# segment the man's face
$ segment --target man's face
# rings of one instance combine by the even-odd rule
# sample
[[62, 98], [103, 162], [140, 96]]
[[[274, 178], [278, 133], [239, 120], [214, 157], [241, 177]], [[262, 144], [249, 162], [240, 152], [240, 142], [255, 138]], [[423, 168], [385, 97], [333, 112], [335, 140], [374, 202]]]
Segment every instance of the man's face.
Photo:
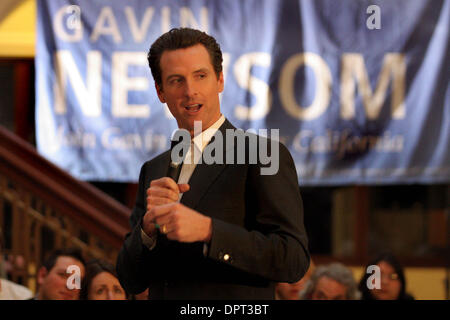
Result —
[[38, 275], [38, 280], [39, 288], [38, 299], [43, 300], [78, 300], [79, 296], [80, 290], [76, 289], [69, 289], [67, 285], [67, 281], [71, 274], [66, 272], [70, 265], [77, 265], [80, 269], [82, 278], [83, 278], [85, 271], [83, 264], [79, 261], [71, 257], [65, 256], [61, 256], [57, 258], [54, 267], [49, 271], [44, 267], [39, 270]]
[[167, 103], [169, 109], [177, 121], [179, 127], [188, 130], [193, 136], [194, 126], [194, 121], [202, 121], [202, 130], [206, 129], [219, 119], [220, 113], [219, 93], [223, 91], [224, 85], [223, 76], [222, 72], [217, 78], [207, 50], [203, 45], [199, 44], [188, 48], [174, 50], [168, 51], [164, 51], [161, 57], [160, 62], [162, 85], [160, 86], [156, 84], [156, 88], [159, 98], [162, 103]]
[[344, 285], [328, 277], [324, 276], [317, 281], [316, 287], [312, 295], [312, 300], [347, 300], [347, 287]]

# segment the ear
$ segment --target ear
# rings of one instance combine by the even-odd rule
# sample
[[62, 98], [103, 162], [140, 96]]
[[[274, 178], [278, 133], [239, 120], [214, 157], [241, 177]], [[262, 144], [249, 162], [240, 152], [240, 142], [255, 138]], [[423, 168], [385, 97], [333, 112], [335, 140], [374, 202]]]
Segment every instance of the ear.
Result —
[[223, 92], [224, 88], [224, 79], [223, 72], [220, 72], [218, 81], [219, 89], [219, 93]]
[[38, 271], [37, 276], [37, 282], [40, 286], [44, 281], [44, 280], [48, 273], [47, 269], [45, 267], [41, 267]]
[[166, 102], [164, 97], [164, 93], [161, 86], [160, 86], [156, 83], [155, 82], [155, 86], [157, 93], [158, 97], [161, 102], [161, 103], [165, 103]]

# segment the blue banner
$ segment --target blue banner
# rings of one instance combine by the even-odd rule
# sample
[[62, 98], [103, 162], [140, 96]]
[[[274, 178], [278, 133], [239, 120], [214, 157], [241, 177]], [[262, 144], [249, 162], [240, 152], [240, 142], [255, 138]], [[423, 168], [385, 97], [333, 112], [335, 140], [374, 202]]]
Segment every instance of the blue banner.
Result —
[[77, 0], [38, 0], [36, 64], [36, 121], [38, 150], [42, 155], [80, 179], [95, 181], [136, 182], [143, 163], [169, 148], [169, 137], [177, 126], [167, 107], [159, 102], [146, 58], [151, 43], [164, 32], [179, 26], [201, 29], [215, 37], [222, 46], [225, 89], [221, 97], [221, 112], [237, 127], [244, 129], [280, 129], [280, 139], [289, 149], [295, 161], [301, 185], [420, 183], [448, 183], [450, 179], [450, 148], [449, 31], [450, 1], [396, 0], [361, 1], [349, 0], [190, 0], [128, 0]]

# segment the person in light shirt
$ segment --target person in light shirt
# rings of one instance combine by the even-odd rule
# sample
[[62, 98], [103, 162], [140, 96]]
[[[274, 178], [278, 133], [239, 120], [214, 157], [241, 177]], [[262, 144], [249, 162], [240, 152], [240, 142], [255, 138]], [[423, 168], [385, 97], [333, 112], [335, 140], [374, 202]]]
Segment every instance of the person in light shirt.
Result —
[[[27, 300], [32, 298], [33, 294], [31, 290], [24, 286], [20, 285], [1, 277], [0, 280], [0, 300]], [[4, 258], [2, 253], [3, 251], [3, 235], [0, 227], [0, 270], [2, 270], [4, 266]], [[6, 273], [2, 276], [6, 277]]]

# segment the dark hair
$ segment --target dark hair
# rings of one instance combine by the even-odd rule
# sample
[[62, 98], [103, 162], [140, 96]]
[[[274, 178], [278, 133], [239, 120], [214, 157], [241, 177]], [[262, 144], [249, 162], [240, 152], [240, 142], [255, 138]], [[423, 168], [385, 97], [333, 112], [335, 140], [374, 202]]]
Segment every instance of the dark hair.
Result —
[[147, 57], [152, 74], [153, 77], [157, 85], [161, 87], [162, 83], [160, 61], [162, 55], [164, 51], [188, 48], [198, 44], [202, 44], [208, 52], [217, 77], [217, 79], [222, 71], [222, 61], [223, 61], [221, 49], [215, 38], [199, 30], [188, 28], [174, 28], [159, 37], [151, 46]]
[[70, 257], [75, 259], [79, 261], [84, 265], [85, 265], [85, 260], [83, 257], [81, 250], [77, 248], [65, 248], [61, 249], [57, 249], [51, 252], [45, 260], [42, 266], [46, 268], [49, 273], [56, 263], [57, 259], [62, 256]]
[[[114, 277], [118, 278], [114, 265], [104, 260], [96, 259], [92, 259], [87, 263], [86, 268], [86, 275], [84, 279], [81, 287], [80, 296], [80, 300], [88, 300], [88, 295], [91, 284], [93, 279], [99, 274], [103, 272], [107, 272], [114, 276]], [[129, 296], [124, 289], [124, 291], [127, 297]]]
[[389, 253], [383, 253], [378, 256], [368, 264], [364, 270], [364, 274], [359, 284], [359, 289], [362, 294], [362, 300], [375, 300], [370, 290], [367, 285], [367, 281], [370, 276], [370, 274], [366, 272], [368, 266], [372, 265], [376, 265], [383, 261], [389, 264], [395, 271], [401, 284], [401, 288], [397, 300], [413, 299], [410, 295], [406, 293], [406, 282], [403, 269], [399, 262], [395, 257], [395, 256]]

